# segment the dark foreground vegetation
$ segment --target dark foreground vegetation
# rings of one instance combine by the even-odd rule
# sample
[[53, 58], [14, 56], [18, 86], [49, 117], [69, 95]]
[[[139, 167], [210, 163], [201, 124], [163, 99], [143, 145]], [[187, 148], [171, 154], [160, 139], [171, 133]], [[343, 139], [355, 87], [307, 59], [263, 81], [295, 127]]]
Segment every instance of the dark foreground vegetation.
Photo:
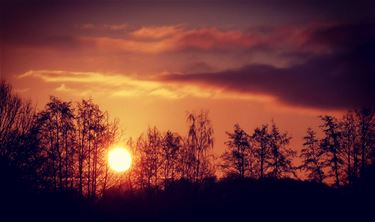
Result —
[[[326, 115], [321, 117], [321, 137], [312, 129], [308, 128], [300, 154], [290, 146], [290, 136], [278, 128], [274, 122], [256, 128], [249, 134], [236, 123], [232, 132], [227, 132], [226, 151], [218, 157], [213, 156], [214, 132], [207, 112], [189, 113], [186, 120], [188, 131], [186, 136], [170, 131], [162, 132], [155, 127], [151, 128], [134, 140], [130, 138], [126, 143], [133, 155], [133, 165], [130, 171], [122, 175], [109, 171], [106, 157], [109, 148], [121, 140], [117, 121], [111, 121], [107, 112], [103, 112], [92, 100], [83, 100], [75, 104], [52, 97], [43, 110], [35, 110], [30, 102], [25, 101], [13, 93], [11, 86], [3, 81], [0, 85], [0, 193], [1, 197], [0, 216], [8, 221], [130, 221], [281, 221], [374, 221], [375, 217], [375, 112], [370, 107], [347, 112], [341, 119]], [[300, 158], [301, 164], [295, 166], [293, 158]], [[218, 171], [222, 174], [223, 178], [217, 179]]]
[[16, 172], [5, 167], [2, 161], [1, 172], [1, 204], [2, 218], [7, 218], [11, 221], [138, 221], [273, 221], [285, 220], [290, 221], [372, 221], [375, 217], [375, 195], [374, 191], [375, 183], [375, 173], [374, 168], [370, 169], [367, 175], [353, 188], [334, 188], [313, 182], [305, 182], [288, 179], [265, 179], [261, 180], [234, 178], [229, 178], [218, 181], [207, 179], [200, 183], [194, 183], [184, 180], [174, 182], [170, 184], [163, 190], [124, 191], [120, 189], [114, 188], [107, 190], [101, 199], [94, 202], [80, 197], [78, 192], [73, 191], [57, 192], [39, 192], [30, 187], [28, 183], [19, 179]]

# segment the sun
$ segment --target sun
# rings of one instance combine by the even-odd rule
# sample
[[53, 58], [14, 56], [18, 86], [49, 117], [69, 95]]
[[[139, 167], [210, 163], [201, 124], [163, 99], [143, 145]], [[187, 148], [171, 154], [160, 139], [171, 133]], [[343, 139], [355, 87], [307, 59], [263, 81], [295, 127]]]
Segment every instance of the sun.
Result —
[[117, 172], [124, 172], [128, 170], [131, 166], [132, 160], [131, 155], [128, 150], [122, 147], [117, 147], [112, 149], [111, 149], [108, 154], [108, 162], [111, 169]]

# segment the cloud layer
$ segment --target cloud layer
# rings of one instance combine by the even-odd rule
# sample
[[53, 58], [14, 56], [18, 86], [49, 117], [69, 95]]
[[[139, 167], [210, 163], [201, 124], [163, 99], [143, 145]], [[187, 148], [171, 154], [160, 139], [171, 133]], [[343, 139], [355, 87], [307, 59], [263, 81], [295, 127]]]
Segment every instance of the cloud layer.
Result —
[[[341, 109], [363, 105], [374, 105], [375, 28], [374, 15], [368, 6], [374, 3], [368, 0], [354, 5], [349, 1], [303, 1], [287, 0], [282, 3], [275, 1], [228, 1], [218, 1], [202, 4], [173, 1], [150, 8], [146, 3], [129, 4], [128, 0], [105, 5], [96, 0], [89, 6], [83, 2], [75, 4], [66, 4], [62, 1], [46, 4], [42, 1], [28, 1], [20, 0], [23, 4], [9, 3], [5, 4], [1, 41], [4, 57], [4, 75], [23, 74], [20, 79], [37, 78], [51, 84], [57, 84], [55, 89], [61, 92], [80, 90], [93, 92], [97, 90], [114, 96], [127, 95], [155, 95], [172, 98], [182, 98], [188, 96], [201, 96], [213, 98], [231, 97], [252, 98], [262, 96], [272, 97], [282, 103], [297, 106], [333, 109]], [[126, 73], [139, 73], [138, 78]]]
[[375, 100], [375, 24], [364, 24], [356, 25], [350, 24], [348, 25], [335, 25], [316, 29], [310, 32], [305, 44], [309, 47], [320, 47], [329, 49], [327, 53], [310, 56], [308, 60], [302, 63], [283, 68], [278, 68], [271, 65], [260, 65], [252, 64], [238, 69], [214, 73], [177, 74], [167, 75], [163, 77], [165, 81], [194, 84], [204, 87], [213, 87], [230, 91], [253, 94], [263, 94], [273, 96], [281, 102], [293, 105], [306, 107], [342, 109], [363, 106], [375, 106]]

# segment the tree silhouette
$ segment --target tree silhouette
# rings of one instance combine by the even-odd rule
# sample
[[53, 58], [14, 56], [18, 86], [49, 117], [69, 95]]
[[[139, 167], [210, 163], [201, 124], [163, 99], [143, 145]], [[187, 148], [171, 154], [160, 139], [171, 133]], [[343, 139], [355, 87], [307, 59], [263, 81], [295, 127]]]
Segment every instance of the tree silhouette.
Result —
[[295, 151], [288, 147], [289, 143], [290, 143], [291, 137], [289, 137], [287, 133], [281, 133], [275, 123], [273, 123], [271, 131], [269, 135], [269, 139], [270, 153], [271, 154], [269, 162], [270, 171], [269, 175], [274, 178], [281, 178], [291, 174], [295, 175], [294, 172], [294, 168], [292, 165], [292, 160], [296, 155], [296, 151]]
[[346, 168], [346, 181], [350, 186], [356, 179], [358, 175], [359, 166], [358, 162], [359, 160], [358, 158], [360, 154], [358, 146], [358, 135], [356, 126], [355, 117], [353, 112], [347, 112], [344, 116], [341, 122], [341, 143], [343, 156], [343, 160], [345, 160]]
[[[73, 161], [75, 137], [74, 118], [72, 106], [70, 102], [64, 102], [55, 97], [51, 97], [44, 110], [38, 114], [38, 124], [39, 128], [38, 132], [40, 140], [41, 155], [44, 156], [46, 162], [43, 168], [46, 181], [53, 184], [54, 190], [58, 189], [62, 190], [73, 186], [73, 179], [72, 181], [74, 167], [73, 165]], [[62, 182], [65, 178], [65, 183]]]
[[328, 115], [324, 116], [321, 116], [322, 123], [321, 127], [325, 135], [321, 143], [322, 149], [324, 150], [327, 157], [327, 163], [330, 167], [331, 174], [335, 175], [334, 176], [335, 185], [337, 188], [340, 184], [340, 168], [343, 161], [340, 155], [341, 149], [340, 142], [341, 134], [338, 122], [336, 118]]
[[254, 153], [256, 158], [258, 159], [259, 167], [259, 177], [263, 179], [265, 175], [268, 168], [267, 162], [271, 157], [270, 148], [269, 144], [270, 136], [268, 133], [268, 125], [263, 125], [260, 127], [255, 128], [253, 135], [252, 133], [252, 138], [255, 143], [255, 149]]
[[358, 120], [359, 135], [360, 139], [361, 155], [361, 174], [362, 174], [367, 165], [371, 162], [375, 162], [374, 155], [375, 150], [374, 146], [375, 140], [375, 112], [372, 108], [366, 107], [355, 111], [356, 112], [356, 116]]
[[12, 87], [8, 83], [1, 79], [0, 84], [0, 155], [7, 158], [11, 158], [15, 157], [20, 150], [13, 150], [17, 148], [13, 146], [18, 142], [20, 142], [20, 136], [25, 138], [31, 129], [34, 121], [34, 116], [35, 112], [31, 105], [31, 101], [24, 101], [18, 96], [14, 94]]
[[308, 178], [313, 181], [317, 182], [322, 183], [325, 178], [325, 175], [323, 170], [324, 168], [323, 156], [324, 154], [323, 148], [322, 150], [319, 143], [319, 141], [316, 137], [316, 133], [310, 128], [308, 128], [307, 133], [308, 134], [304, 137], [304, 141], [303, 146], [304, 146], [301, 151], [300, 157], [302, 160], [302, 164], [300, 165], [300, 169], [302, 169], [308, 172]]
[[253, 159], [250, 141], [250, 136], [241, 128], [239, 124], [235, 124], [234, 127], [233, 133], [227, 132], [229, 141], [225, 142], [227, 149], [223, 155], [221, 156], [224, 161], [223, 168], [230, 173], [233, 172], [238, 175], [243, 179], [247, 173], [251, 173], [253, 169], [251, 167]]
[[1, 80], [0, 83], [0, 157], [10, 162], [8, 163], [21, 171], [23, 177], [29, 180], [37, 180], [37, 169], [39, 168], [40, 162], [38, 155], [38, 142], [37, 133], [35, 129], [35, 110], [32, 106], [31, 101], [22, 100], [19, 96], [14, 93], [12, 86], [3, 80]]
[[[93, 103], [92, 100], [83, 100], [77, 104], [78, 108], [77, 117], [76, 116], [77, 122], [78, 166], [79, 188], [80, 192], [91, 198], [95, 198], [101, 194], [107, 185], [108, 179], [107, 151], [111, 144], [116, 143], [118, 123], [115, 121], [110, 123], [108, 113], [101, 111], [98, 105]], [[84, 187], [84, 181], [87, 182]]]
[[158, 187], [160, 184], [160, 176], [162, 168], [162, 137], [160, 131], [155, 127], [148, 129], [146, 135], [142, 135], [138, 138], [136, 146], [139, 161], [136, 166], [138, 174], [138, 182], [139, 186], [143, 189], [150, 189], [154, 187]]
[[212, 175], [212, 169], [210, 164], [209, 159], [208, 151], [212, 148], [214, 143], [213, 134], [213, 129], [210, 121], [208, 117], [208, 112], [201, 111], [200, 113], [196, 114], [192, 112], [187, 114], [187, 123], [189, 124], [189, 128], [187, 137], [185, 141], [186, 157], [185, 161], [187, 165], [188, 178], [194, 181], [200, 181], [205, 178]]
[[165, 187], [168, 182], [168, 181], [172, 181], [176, 180], [180, 169], [179, 168], [179, 163], [181, 156], [180, 157], [180, 152], [182, 148], [182, 142], [181, 144], [182, 139], [179, 135], [170, 131], [167, 131], [163, 137], [162, 140], [162, 151], [163, 167], [164, 169], [162, 173], [162, 177], [164, 178], [164, 185]]
[[117, 123], [109, 121], [108, 114], [100, 110], [98, 105], [94, 104], [91, 100], [82, 100], [82, 102], [77, 104], [77, 109], [74, 108], [71, 102], [62, 101], [55, 97], [51, 97], [45, 108], [38, 113], [36, 121], [33, 128], [37, 135], [38, 139], [39, 154], [38, 157], [42, 163], [39, 170], [40, 175], [44, 182], [46, 189], [50, 184], [53, 189], [58, 191], [77, 189], [80, 194], [94, 199], [102, 194], [107, 185], [108, 179], [108, 169], [106, 157], [107, 151], [111, 144], [115, 142], [117, 135]]

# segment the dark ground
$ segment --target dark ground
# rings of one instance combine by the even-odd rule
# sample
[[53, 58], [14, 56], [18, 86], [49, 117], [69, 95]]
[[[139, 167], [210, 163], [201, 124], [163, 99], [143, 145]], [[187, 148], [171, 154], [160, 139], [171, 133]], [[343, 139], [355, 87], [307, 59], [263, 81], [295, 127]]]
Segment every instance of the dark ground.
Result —
[[228, 179], [220, 181], [208, 180], [201, 184], [193, 184], [187, 181], [179, 181], [169, 185], [165, 191], [153, 190], [138, 192], [126, 192], [113, 189], [108, 191], [103, 198], [95, 202], [82, 199], [74, 192], [57, 193], [37, 192], [25, 179], [20, 179], [18, 172], [2, 164], [0, 171], [1, 182], [0, 187], [1, 202], [0, 221], [356, 221], [375, 221], [375, 194], [374, 167], [368, 170], [367, 175], [353, 187], [336, 189], [324, 185], [292, 180], [276, 180]]

